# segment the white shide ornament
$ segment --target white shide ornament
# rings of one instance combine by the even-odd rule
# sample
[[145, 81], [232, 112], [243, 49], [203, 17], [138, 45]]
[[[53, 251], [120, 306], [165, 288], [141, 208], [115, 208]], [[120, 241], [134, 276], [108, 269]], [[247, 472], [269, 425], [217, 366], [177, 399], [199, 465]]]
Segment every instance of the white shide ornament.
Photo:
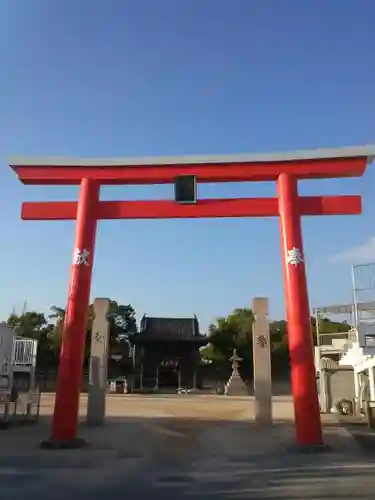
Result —
[[287, 251], [287, 263], [291, 265], [296, 266], [304, 262], [304, 259], [302, 253], [300, 249], [296, 247], [291, 248], [293, 249]]
[[89, 266], [88, 258], [90, 254], [90, 252], [86, 249], [81, 250], [78, 248], [75, 249], [74, 260], [74, 264], [78, 266], [83, 265]]

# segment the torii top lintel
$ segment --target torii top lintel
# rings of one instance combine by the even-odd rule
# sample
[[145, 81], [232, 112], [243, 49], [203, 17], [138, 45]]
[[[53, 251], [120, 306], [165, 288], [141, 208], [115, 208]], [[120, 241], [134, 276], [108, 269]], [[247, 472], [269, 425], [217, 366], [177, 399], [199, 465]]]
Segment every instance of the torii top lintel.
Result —
[[101, 184], [113, 185], [118, 184], [138, 185], [173, 183], [178, 175], [195, 175], [198, 182], [232, 182], [255, 181], [273, 181], [282, 173], [288, 173], [302, 179], [311, 179], [362, 176], [368, 164], [375, 159], [375, 145], [366, 146], [329, 149], [303, 150], [289, 153], [269, 154], [244, 154], [217, 156], [146, 157], [142, 158], [102, 158], [24, 157], [12, 158], [9, 163], [23, 184], [46, 185], [72, 185], [79, 184], [83, 178], [97, 179]]

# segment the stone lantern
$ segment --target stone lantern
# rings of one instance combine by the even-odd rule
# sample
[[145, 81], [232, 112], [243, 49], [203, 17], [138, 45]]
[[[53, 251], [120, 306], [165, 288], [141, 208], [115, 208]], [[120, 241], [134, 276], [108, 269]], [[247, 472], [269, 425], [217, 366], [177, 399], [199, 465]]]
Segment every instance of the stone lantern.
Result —
[[225, 385], [224, 390], [224, 394], [228, 396], [248, 396], [249, 392], [247, 387], [245, 383], [242, 379], [238, 371], [239, 365], [243, 358], [240, 357], [234, 348], [232, 357], [230, 359], [232, 362], [232, 373], [228, 381]]

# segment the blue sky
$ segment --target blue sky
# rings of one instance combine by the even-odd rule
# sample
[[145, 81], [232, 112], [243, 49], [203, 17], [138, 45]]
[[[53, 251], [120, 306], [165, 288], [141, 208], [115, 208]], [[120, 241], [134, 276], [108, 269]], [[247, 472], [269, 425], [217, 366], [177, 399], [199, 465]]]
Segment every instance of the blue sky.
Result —
[[[22, 186], [6, 164], [9, 155], [129, 156], [288, 151], [301, 148], [334, 147], [375, 143], [375, 100], [374, 31], [375, 3], [371, 0], [157, 0], [2, 0], [0, 22], [0, 205], [1, 243], [0, 318], [5, 318], [14, 306], [19, 312], [26, 299], [28, 308], [46, 311], [53, 304], [65, 306], [74, 235], [74, 222], [21, 222], [20, 202], [30, 200], [75, 200], [77, 188]], [[229, 219], [225, 220], [103, 221], [99, 224], [92, 293], [135, 305], [139, 318], [145, 311], [150, 315], [199, 315], [203, 329], [217, 316], [228, 313], [231, 309], [250, 305], [253, 295], [270, 296], [272, 317], [284, 317], [284, 305], [277, 219]], [[351, 300], [350, 267], [351, 260], [375, 260], [374, 222], [375, 206], [372, 195], [375, 184], [375, 171], [370, 168], [363, 179], [302, 182], [300, 194], [333, 194], [358, 193], [364, 195], [364, 214], [359, 217], [308, 218], [303, 223], [311, 305]], [[276, 188], [273, 184], [246, 184], [208, 185], [198, 188], [201, 197], [273, 196]], [[172, 186], [102, 188], [102, 199], [157, 199], [172, 196]]]

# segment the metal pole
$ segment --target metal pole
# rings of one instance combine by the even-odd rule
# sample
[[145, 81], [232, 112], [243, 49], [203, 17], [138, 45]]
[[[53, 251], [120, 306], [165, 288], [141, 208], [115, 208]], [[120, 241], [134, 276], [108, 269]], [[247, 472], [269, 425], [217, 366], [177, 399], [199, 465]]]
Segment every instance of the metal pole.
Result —
[[359, 329], [359, 321], [358, 312], [357, 299], [356, 288], [355, 271], [355, 267], [357, 266], [352, 265], [351, 268], [352, 285], [353, 289], [353, 298], [354, 318], [354, 325], [353, 325], [358, 331]]
[[144, 354], [144, 349], [142, 345], [141, 356], [141, 365], [140, 382], [140, 389], [144, 388], [143, 387], [143, 371], [144, 365], [143, 367], [144, 360], [143, 362]]
[[181, 389], [181, 372], [180, 361], [178, 364], [178, 389]]

